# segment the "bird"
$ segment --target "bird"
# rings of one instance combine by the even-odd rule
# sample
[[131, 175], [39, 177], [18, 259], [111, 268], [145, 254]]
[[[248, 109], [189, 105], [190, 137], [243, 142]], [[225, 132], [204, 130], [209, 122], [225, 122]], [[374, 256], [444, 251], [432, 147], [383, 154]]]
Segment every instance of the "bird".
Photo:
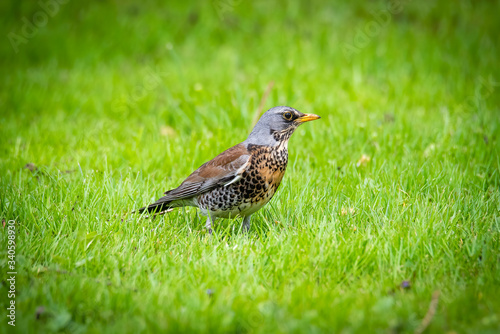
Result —
[[300, 124], [322, 118], [315, 114], [301, 112], [293, 108], [285, 106], [277, 106], [266, 111], [258, 121], [246, 140], [224, 151], [211, 160], [202, 165], [192, 173], [176, 188], [165, 192], [163, 196], [153, 203], [136, 211], [140, 213], [146, 212], [156, 214], [168, 212], [177, 207], [191, 206], [199, 208], [202, 215], [207, 217], [205, 228], [212, 234], [213, 221], [218, 218], [243, 218], [242, 230], [248, 232], [250, 228], [251, 215], [268, 203], [276, 192], [281, 182], [287, 167], [288, 159], [288, 143], [291, 136]]

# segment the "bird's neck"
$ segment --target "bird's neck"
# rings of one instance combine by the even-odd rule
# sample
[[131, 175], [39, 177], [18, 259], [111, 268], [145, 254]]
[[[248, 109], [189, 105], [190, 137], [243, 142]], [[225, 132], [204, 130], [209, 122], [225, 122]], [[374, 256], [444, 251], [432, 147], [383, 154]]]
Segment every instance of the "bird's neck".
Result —
[[254, 129], [249, 136], [245, 142], [249, 145], [254, 145], [272, 147], [276, 147], [287, 148], [289, 140], [295, 129], [294, 127], [291, 127], [280, 131], [271, 129], [271, 130], [258, 129]]
[[271, 130], [271, 133], [276, 142], [280, 145], [282, 144], [280, 143], [285, 143], [285, 145], [287, 145], [289, 140], [295, 129], [295, 127], [290, 127], [286, 129], [281, 131]]

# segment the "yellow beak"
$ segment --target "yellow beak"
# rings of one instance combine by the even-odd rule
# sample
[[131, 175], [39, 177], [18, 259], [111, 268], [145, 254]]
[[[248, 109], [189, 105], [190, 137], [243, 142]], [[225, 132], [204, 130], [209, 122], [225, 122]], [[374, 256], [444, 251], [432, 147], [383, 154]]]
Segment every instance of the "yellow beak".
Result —
[[319, 119], [321, 118], [320, 116], [313, 114], [304, 114], [304, 115], [296, 119], [300, 123], [302, 123]]

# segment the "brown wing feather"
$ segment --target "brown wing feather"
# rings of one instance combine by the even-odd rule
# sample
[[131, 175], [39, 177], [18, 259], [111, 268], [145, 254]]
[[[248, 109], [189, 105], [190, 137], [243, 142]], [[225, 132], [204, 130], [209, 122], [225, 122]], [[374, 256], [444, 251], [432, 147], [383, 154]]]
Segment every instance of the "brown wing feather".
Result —
[[150, 212], [155, 211], [162, 211], [166, 209], [172, 201], [187, 199], [201, 194], [228, 183], [235, 179], [242, 170], [240, 170], [249, 160], [250, 154], [243, 144], [238, 144], [221, 153], [213, 159], [205, 163], [196, 170], [178, 187], [166, 192], [164, 196], [152, 204], [147, 207], [139, 209], [139, 213], [146, 210]]

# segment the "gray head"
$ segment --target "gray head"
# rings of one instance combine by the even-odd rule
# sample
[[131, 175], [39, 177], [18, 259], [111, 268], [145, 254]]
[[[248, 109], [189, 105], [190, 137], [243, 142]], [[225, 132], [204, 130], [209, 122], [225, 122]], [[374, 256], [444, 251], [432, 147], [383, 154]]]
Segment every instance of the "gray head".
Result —
[[305, 114], [293, 108], [284, 106], [277, 106], [266, 111], [259, 120], [245, 142], [249, 144], [273, 146], [277, 145], [283, 141], [287, 141], [298, 126], [306, 122], [321, 118], [314, 114]]

